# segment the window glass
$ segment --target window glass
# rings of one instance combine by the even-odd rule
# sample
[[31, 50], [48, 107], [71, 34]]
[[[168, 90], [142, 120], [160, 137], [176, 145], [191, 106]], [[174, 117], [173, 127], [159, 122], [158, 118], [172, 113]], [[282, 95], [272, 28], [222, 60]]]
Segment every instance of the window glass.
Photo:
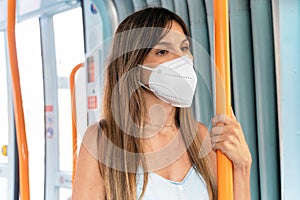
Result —
[[[0, 31], [0, 123], [1, 121], [0, 130], [0, 164], [7, 164], [8, 160], [7, 156], [2, 155], [1, 151], [3, 147], [4, 146], [8, 145], [8, 122], [7, 91], [7, 77], [5, 49], [4, 38], [4, 33]], [[3, 197], [2, 194], [4, 195], [4, 199], [6, 199], [7, 187], [7, 178], [1, 178], [0, 176], [0, 193], [2, 197], [1, 198]]]
[[[0, 147], [1, 149], [3, 145], [7, 145], [8, 143], [8, 119], [7, 98], [7, 77], [6, 62], [4, 38], [4, 33], [0, 32], [0, 82], [0, 119], [1, 123], [0, 130]], [[7, 157], [2, 155], [2, 152], [0, 155], [0, 163], [7, 163]]]
[[84, 61], [84, 46], [83, 37], [81, 8], [78, 8], [56, 15], [53, 17], [54, 29], [55, 43], [57, 64], [58, 88], [59, 121], [59, 131], [60, 162], [60, 170], [68, 171], [72, 171], [72, 142], [71, 109], [71, 102], [69, 82], [69, 77], [73, 68], [78, 64]]
[[72, 171], [72, 143], [71, 110], [71, 101], [70, 96], [69, 81], [69, 77], [72, 70], [76, 65], [84, 61], [84, 52], [83, 29], [81, 8], [77, 8], [63, 13], [58, 14], [53, 17], [54, 29], [57, 65], [58, 85], [59, 122], [59, 130], [60, 166], [60, 170], [67, 171]]
[[24, 113], [28, 146], [29, 158], [29, 173], [31, 193], [32, 199], [44, 199], [44, 120], [44, 105], [43, 82], [42, 63], [41, 54], [40, 35], [39, 20], [35, 18], [17, 24], [16, 29], [16, 34], [17, 50], [19, 66], [20, 80], [22, 95]]
[[[84, 61], [84, 49], [83, 28], [81, 8], [77, 8], [63, 13], [58, 14], [53, 17], [55, 41], [57, 65], [58, 85], [59, 124], [59, 144], [60, 170], [65, 171], [72, 171], [72, 159], [73, 158], [72, 147], [71, 104], [70, 106], [71, 101], [69, 85], [69, 77], [73, 68], [78, 64]], [[60, 199], [67, 199], [71, 197], [71, 189], [59, 188]]]
[[7, 180], [8, 182], [7, 178], [4, 178], [0, 177], [0, 189], [1, 199], [4, 198], [2, 199], [7, 199]]

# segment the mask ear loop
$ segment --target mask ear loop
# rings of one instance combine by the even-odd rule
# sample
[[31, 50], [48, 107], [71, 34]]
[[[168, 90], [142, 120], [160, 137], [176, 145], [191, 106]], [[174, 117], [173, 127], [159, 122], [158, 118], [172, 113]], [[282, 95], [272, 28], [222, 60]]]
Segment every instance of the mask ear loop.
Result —
[[[138, 83], [143, 87], [147, 89], [152, 92], [154, 92], [154, 90], [147, 86], [139, 80], [138, 79]], [[137, 65], [142, 68], [153, 72], [153, 71], [157, 71], [155, 69], [142, 65]]]
[[143, 87], [151, 91], [152, 92], [153, 92], [155, 91], [144, 84], [142, 82], [138, 81], [139, 84]]
[[152, 68], [142, 65], [137, 65], [140, 67], [147, 70], [152, 71], [157, 71], [156, 68]]

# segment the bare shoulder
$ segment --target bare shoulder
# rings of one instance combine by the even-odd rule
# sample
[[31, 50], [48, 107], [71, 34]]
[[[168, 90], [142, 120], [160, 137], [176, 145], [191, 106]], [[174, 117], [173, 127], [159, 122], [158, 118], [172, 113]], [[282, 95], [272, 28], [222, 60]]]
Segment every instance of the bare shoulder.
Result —
[[99, 134], [101, 134], [101, 129], [99, 125], [99, 123], [95, 123], [91, 125], [86, 129], [86, 130], [81, 143], [81, 146], [85, 148], [93, 157], [97, 158], [98, 150], [97, 146], [98, 144]]
[[202, 137], [200, 138], [205, 139], [206, 136], [209, 136], [209, 132], [206, 126], [200, 122], [198, 122], [198, 134]]
[[100, 173], [97, 156], [97, 140], [99, 132], [99, 124], [93, 124], [87, 128], [82, 141], [77, 161], [76, 175], [75, 176], [72, 194], [72, 200], [83, 199], [95, 199], [100, 200], [105, 199], [104, 181]]

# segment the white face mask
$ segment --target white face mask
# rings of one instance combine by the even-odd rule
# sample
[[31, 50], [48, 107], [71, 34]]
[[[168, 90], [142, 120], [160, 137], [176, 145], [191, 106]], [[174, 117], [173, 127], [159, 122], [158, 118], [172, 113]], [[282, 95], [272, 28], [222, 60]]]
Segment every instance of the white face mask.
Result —
[[153, 92], [158, 98], [176, 107], [190, 107], [192, 103], [193, 98], [197, 82], [197, 77], [195, 72], [193, 68], [193, 62], [191, 58], [186, 55], [158, 65], [154, 69], [146, 66], [140, 65], [139, 66], [147, 70], [152, 71], [149, 78], [149, 88], [144, 84], [140, 82], [141, 85], [146, 88]]

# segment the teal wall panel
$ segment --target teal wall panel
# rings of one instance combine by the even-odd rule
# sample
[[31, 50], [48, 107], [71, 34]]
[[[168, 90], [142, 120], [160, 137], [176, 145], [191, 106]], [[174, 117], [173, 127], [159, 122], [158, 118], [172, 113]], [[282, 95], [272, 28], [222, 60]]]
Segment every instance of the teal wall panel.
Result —
[[148, 7], [160, 7], [161, 5], [161, 1], [159, 0], [146, 0]]
[[280, 188], [279, 165], [279, 151], [278, 136], [276, 88], [275, 79], [275, 62], [274, 51], [273, 28], [271, 1], [261, 0], [251, 0], [251, 12], [254, 58], [254, 69], [255, 79], [256, 101], [257, 123], [257, 131], [259, 159], [260, 180], [261, 192], [261, 200], [273, 200], [280, 199]]
[[146, 1], [144, 0], [132, 0], [132, 2], [134, 6], [134, 10], [137, 11], [147, 7]]
[[118, 20], [119, 22], [123, 21], [126, 17], [134, 11], [134, 9], [133, 2], [130, 0], [114, 0], [114, 3], [117, 10]]
[[171, 11], [175, 12], [175, 9], [173, 0], [161, 0], [161, 3], [162, 7], [169, 9]]
[[211, 120], [214, 114], [213, 105], [212, 83], [211, 76], [212, 78], [211, 70], [212, 62], [211, 64], [209, 36], [207, 20], [206, 15], [206, 10], [204, 2], [202, 0], [200, 1], [188, 0], [188, 8], [190, 19], [189, 18], [192, 40], [192, 50], [193, 52], [195, 69], [196, 69], [198, 77], [198, 81], [194, 104], [194, 108], [197, 119], [208, 127], [212, 126], [211, 125]]
[[254, 65], [253, 60], [251, 27], [250, 4], [248, 0], [231, 0], [229, 7], [230, 13], [229, 20], [230, 18], [231, 59], [233, 94], [233, 100], [234, 110], [237, 118], [241, 124], [248, 144], [251, 152], [253, 163], [252, 161], [251, 174], [251, 196], [252, 200], [260, 200], [259, 168], [257, 146], [256, 117], [255, 92], [254, 71], [253, 67]]
[[174, 1], [175, 13], [176, 13], [181, 17], [188, 27], [190, 26], [189, 17], [189, 13], [187, 3], [186, 1], [179, 0], [181, 1], [175, 0]]

